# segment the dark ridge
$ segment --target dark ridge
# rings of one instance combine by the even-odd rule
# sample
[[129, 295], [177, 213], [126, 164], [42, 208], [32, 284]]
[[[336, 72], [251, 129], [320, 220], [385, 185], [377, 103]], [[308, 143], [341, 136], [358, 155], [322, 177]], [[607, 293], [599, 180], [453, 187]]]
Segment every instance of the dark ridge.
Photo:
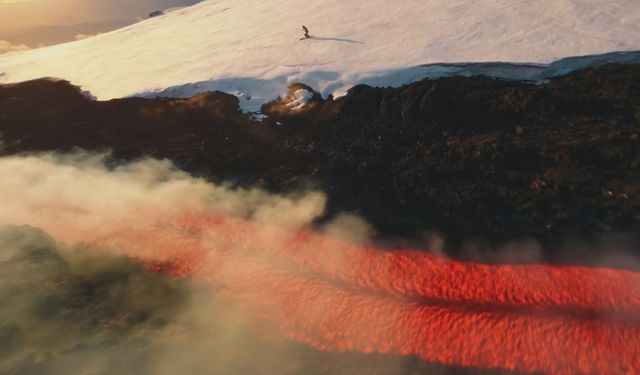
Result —
[[[422, 81], [398, 88], [354, 87], [344, 99], [324, 100], [317, 94], [306, 109], [296, 112], [287, 111], [282, 100], [265, 105], [262, 111], [270, 116], [259, 124], [240, 112], [236, 97], [218, 92], [202, 94], [189, 99], [152, 99], [130, 98], [102, 102], [90, 100], [67, 82], [35, 81], [0, 87], [0, 130], [3, 135], [2, 155], [39, 151], [112, 150], [115, 163], [147, 156], [171, 159], [181, 168], [214, 181], [231, 181], [239, 185], [256, 185], [279, 193], [302, 188], [320, 188], [329, 195], [329, 216], [345, 211], [360, 214], [374, 225], [382, 236], [406, 236], [418, 239], [424, 232], [436, 229], [452, 240], [450, 253], [465, 239], [481, 237], [492, 243], [530, 235], [554, 244], [569, 233], [597, 240], [602, 233], [625, 233], [637, 243], [640, 226], [640, 65], [609, 65], [582, 70], [539, 85], [479, 77], [454, 77]], [[583, 254], [571, 255], [572, 261], [587, 263], [601, 255], [595, 250], [585, 250]], [[547, 261], [568, 261], [550, 250]]]

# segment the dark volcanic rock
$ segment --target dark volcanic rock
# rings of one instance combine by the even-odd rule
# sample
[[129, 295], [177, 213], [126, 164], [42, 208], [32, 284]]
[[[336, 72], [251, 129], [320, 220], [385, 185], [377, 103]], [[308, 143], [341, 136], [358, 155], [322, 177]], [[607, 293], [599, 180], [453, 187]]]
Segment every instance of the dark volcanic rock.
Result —
[[157, 10], [150, 13], [149, 12], [148, 18], [151, 18], [161, 16], [165, 14], [164, 11], [160, 10]]
[[101, 102], [91, 101], [67, 82], [36, 81], [0, 87], [0, 127], [4, 140], [3, 155], [27, 151], [65, 151], [78, 147], [91, 150], [112, 149], [115, 160], [148, 156], [170, 159], [187, 171], [216, 181], [227, 180], [281, 192], [306, 187], [318, 187], [329, 195], [329, 215], [342, 211], [357, 212], [373, 223], [382, 235], [415, 235], [434, 228], [454, 238], [482, 237], [494, 240], [530, 235], [544, 238], [568, 231], [599, 232], [615, 231], [640, 232], [640, 65], [611, 65], [581, 71], [538, 85], [477, 77], [469, 78], [457, 77], [422, 81], [396, 89], [355, 86], [345, 98], [325, 101], [315, 96], [312, 107], [296, 113], [281, 111], [278, 101], [264, 107], [270, 118], [259, 124], [240, 112], [236, 97], [218, 92], [203, 94], [190, 99], [147, 99], [131, 98]]

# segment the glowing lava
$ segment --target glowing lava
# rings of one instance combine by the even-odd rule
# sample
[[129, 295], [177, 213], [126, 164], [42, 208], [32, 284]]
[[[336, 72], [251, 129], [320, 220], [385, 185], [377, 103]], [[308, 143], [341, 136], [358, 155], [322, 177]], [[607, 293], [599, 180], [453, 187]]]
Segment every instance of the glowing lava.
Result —
[[567, 266], [531, 265], [490, 265], [449, 260], [422, 252], [403, 250], [386, 251], [344, 243], [309, 231], [292, 231], [205, 212], [163, 215], [146, 215], [101, 231], [101, 237], [52, 225], [48, 229], [57, 239], [98, 247], [109, 246], [138, 259], [148, 268], [209, 283], [216, 292], [242, 302], [289, 338], [329, 351], [352, 351], [415, 355], [426, 361], [451, 365], [561, 374], [591, 373], [614, 374], [640, 374], [640, 274], [621, 270]]

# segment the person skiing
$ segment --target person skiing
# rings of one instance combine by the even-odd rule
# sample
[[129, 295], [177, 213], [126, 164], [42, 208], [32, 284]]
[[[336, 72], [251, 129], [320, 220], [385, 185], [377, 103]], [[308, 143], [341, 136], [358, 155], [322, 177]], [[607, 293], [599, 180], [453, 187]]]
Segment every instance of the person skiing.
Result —
[[308, 28], [304, 25], [302, 27], [304, 34], [304, 38], [307, 39], [312, 37], [310, 36]]

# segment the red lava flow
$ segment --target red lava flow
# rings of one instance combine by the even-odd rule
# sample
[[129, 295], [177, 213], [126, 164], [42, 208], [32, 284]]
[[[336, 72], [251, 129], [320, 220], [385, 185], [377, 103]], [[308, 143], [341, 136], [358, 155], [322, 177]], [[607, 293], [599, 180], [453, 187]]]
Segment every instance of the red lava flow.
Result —
[[640, 274], [628, 271], [574, 266], [528, 265], [491, 265], [451, 260], [422, 252], [399, 249], [387, 251], [345, 243], [307, 230], [289, 230], [207, 212], [161, 214], [147, 215], [101, 230], [99, 237], [60, 226], [42, 227], [60, 240], [95, 247], [111, 247], [139, 260], [146, 268], [209, 283], [215, 292], [241, 302], [289, 338], [323, 350], [413, 355], [427, 361], [450, 365], [556, 374], [640, 374]]

